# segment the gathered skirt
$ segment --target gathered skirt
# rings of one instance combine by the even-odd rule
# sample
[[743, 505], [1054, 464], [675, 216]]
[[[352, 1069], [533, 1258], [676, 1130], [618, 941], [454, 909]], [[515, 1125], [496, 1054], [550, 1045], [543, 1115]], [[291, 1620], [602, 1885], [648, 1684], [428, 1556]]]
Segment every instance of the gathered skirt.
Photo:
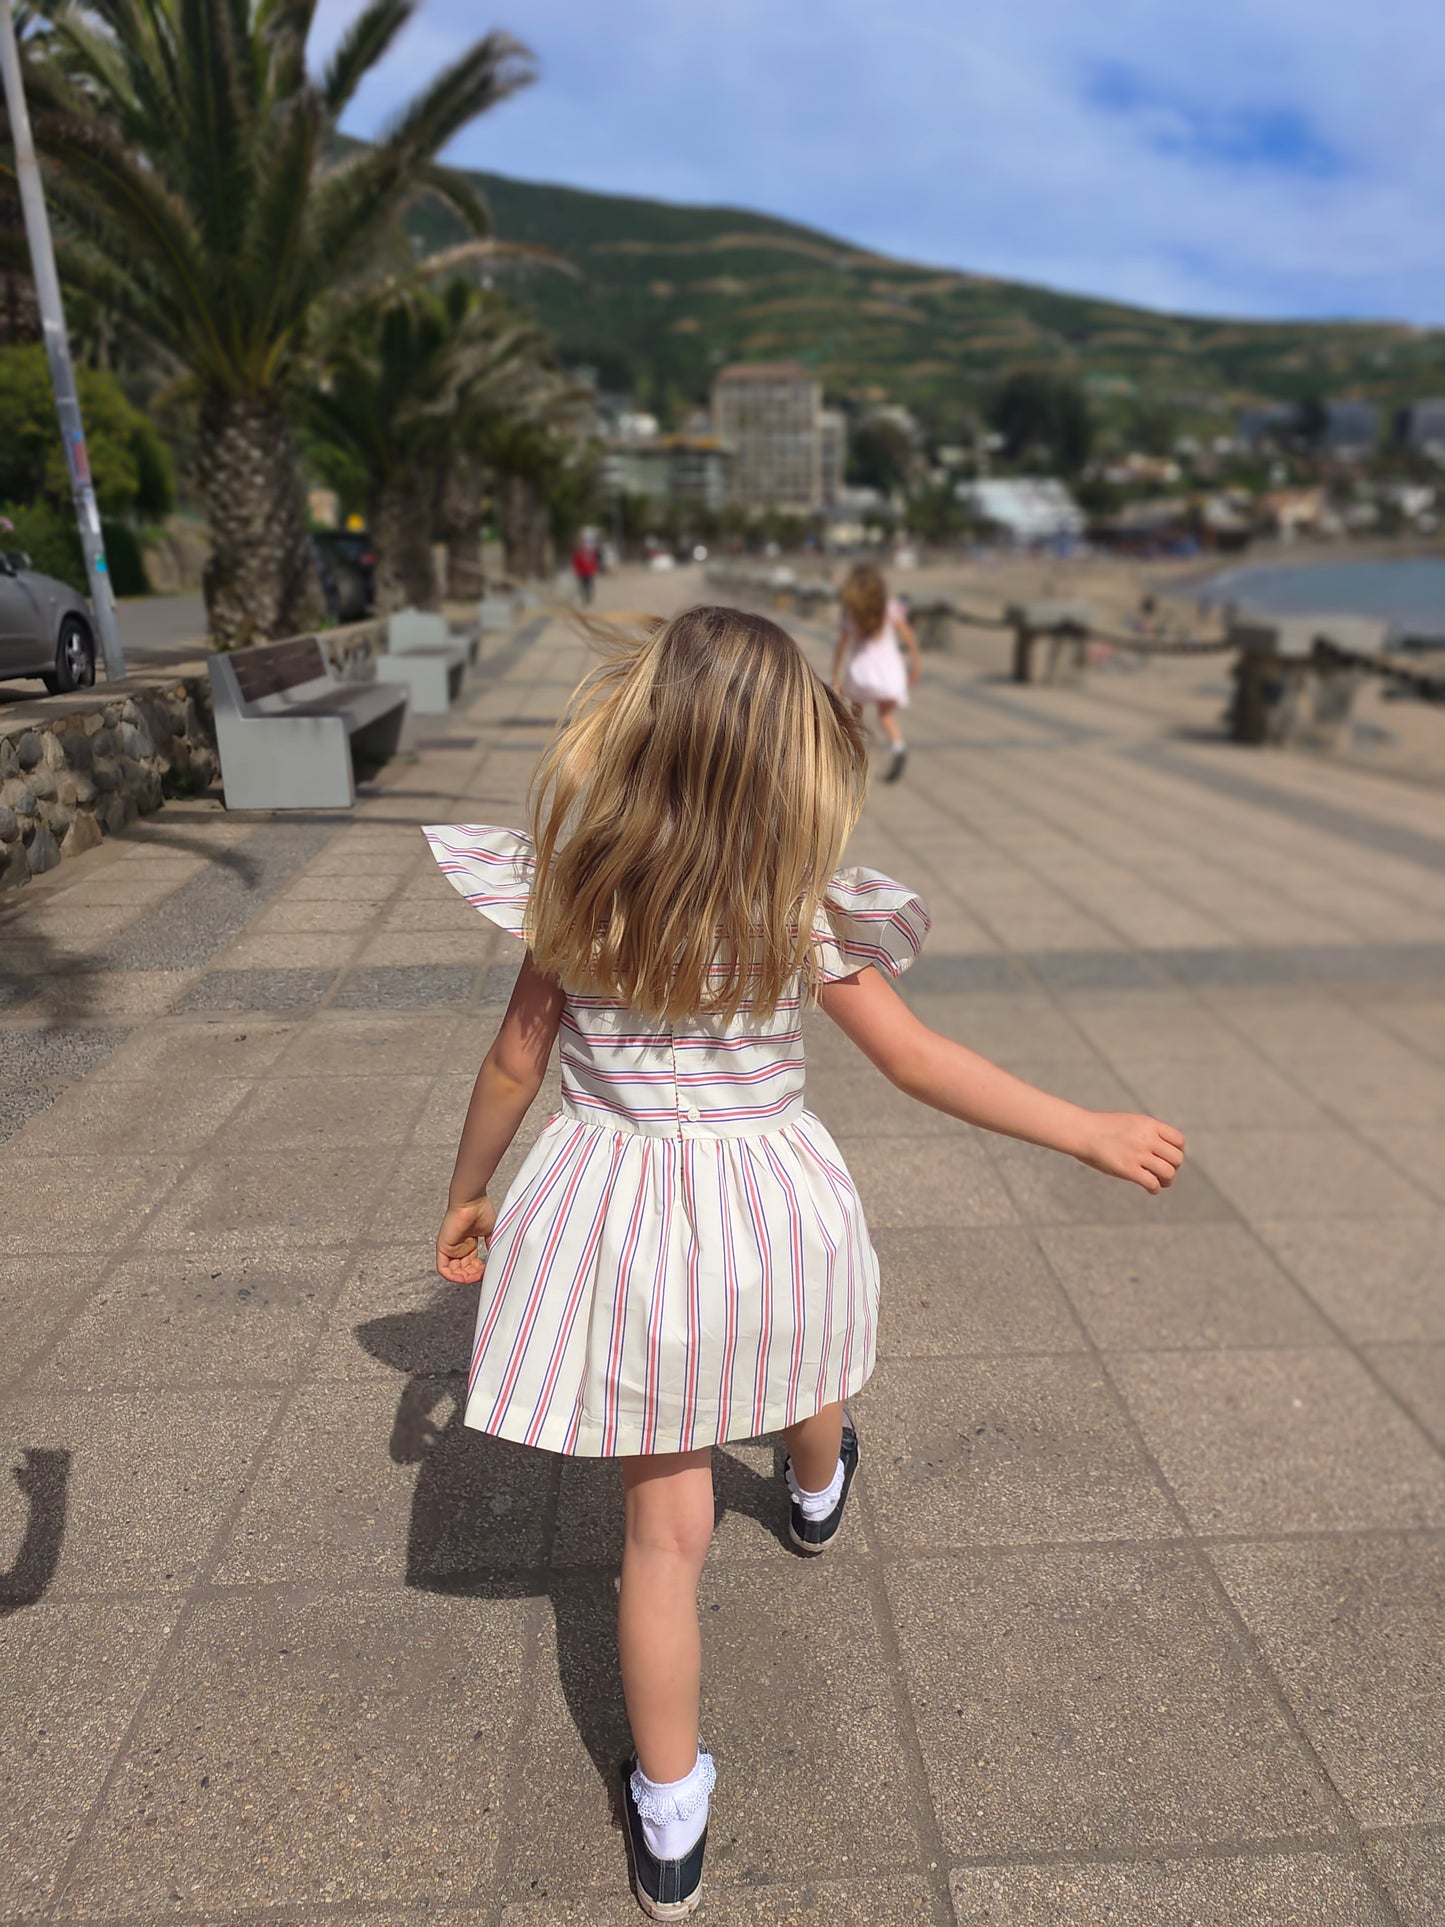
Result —
[[856, 702], [892, 702], [902, 706], [908, 706], [909, 692], [907, 669], [898, 643], [890, 631], [855, 649], [845, 665], [842, 687], [846, 696]]
[[498, 1215], [482, 1280], [465, 1411], [466, 1424], [490, 1434], [574, 1455], [603, 1456], [676, 1452], [778, 1430], [856, 1392], [872, 1372], [875, 1356], [879, 1273], [860, 1201], [835, 1143], [807, 1111], [778, 1129], [749, 1136], [657, 1136], [602, 1127], [565, 1112], [549, 1121], [523, 1163]]

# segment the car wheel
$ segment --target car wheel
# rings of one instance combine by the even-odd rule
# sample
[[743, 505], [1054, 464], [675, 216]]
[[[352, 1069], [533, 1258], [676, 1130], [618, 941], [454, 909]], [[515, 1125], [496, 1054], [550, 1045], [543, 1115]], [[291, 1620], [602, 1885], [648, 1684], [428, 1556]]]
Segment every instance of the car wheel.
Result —
[[82, 623], [74, 618], [68, 618], [62, 626], [57, 647], [55, 671], [43, 675], [45, 686], [52, 693], [62, 693], [93, 685], [95, 681], [95, 649], [93, 641]]

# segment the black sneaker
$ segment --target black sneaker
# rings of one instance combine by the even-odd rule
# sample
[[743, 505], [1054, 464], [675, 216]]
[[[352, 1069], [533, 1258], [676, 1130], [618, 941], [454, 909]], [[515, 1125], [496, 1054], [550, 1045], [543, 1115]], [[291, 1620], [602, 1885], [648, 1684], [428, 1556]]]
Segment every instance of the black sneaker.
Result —
[[692, 1914], [699, 1902], [707, 1834], [707, 1826], [688, 1854], [678, 1859], [660, 1860], [648, 1849], [630, 1780], [637, 1765], [636, 1755], [622, 1765], [624, 1815], [634, 1874], [634, 1893], [643, 1912], [654, 1921], [669, 1922], [681, 1920]]
[[883, 780], [888, 783], [896, 782], [902, 775], [905, 767], [907, 756], [907, 746], [901, 746], [893, 750], [889, 767]]
[[[843, 1483], [838, 1502], [830, 1514], [819, 1520], [806, 1519], [797, 1501], [793, 1500], [790, 1507], [789, 1533], [793, 1545], [805, 1554], [814, 1555], [824, 1552], [839, 1530], [859, 1457], [858, 1436], [851, 1420], [845, 1414], [840, 1451], [840, 1460], [843, 1467]], [[791, 1459], [785, 1465], [785, 1477], [791, 1469]]]

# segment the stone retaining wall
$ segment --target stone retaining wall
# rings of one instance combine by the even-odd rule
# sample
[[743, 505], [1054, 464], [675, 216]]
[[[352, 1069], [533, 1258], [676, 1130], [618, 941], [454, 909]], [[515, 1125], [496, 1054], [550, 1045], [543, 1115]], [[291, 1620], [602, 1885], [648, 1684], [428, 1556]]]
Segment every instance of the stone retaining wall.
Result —
[[0, 892], [20, 885], [66, 858], [83, 852], [161, 804], [164, 795], [207, 788], [219, 771], [208, 677], [186, 676], [139, 688], [85, 711], [59, 714], [54, 720], [36, 720], [0, 736]]

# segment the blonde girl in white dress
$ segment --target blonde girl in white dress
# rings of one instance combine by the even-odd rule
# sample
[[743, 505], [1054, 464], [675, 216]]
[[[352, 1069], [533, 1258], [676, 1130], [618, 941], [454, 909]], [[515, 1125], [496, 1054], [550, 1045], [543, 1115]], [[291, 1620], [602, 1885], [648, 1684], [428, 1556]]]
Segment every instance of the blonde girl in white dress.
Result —
[[[780, 1432], [789, 1454], [779, 1508], [801, 1553], [825, 1551], [841, 1525], [859, 1444], [844, 1407], [874, 1369], [878, 1269], [856, 1190], [834, 1140], [805, 1107], [800, 1013], [813, 1002], [904, 1092], [977, 1125], [1053, 1147], [1154, 1193], [1171, 1183], [1184, 1154], [1180, 1134], [1144, 1116], [1091, 1113], [1036, 1090], [920, 1024], [888, 985], [915, 959], [929, 926], [924, 904], [903, 884], [839, 862], [863, 800], [867, 757], [857, 722], [777, 624], [738, 610], [701, 607], [631, 640], [583, 686], [539, 770], [531, 834], [477, 825], [434, 826], [426, 832], [441, 867], [475, 908], [529, 945], [510, 1005], [475, 1083], [436, 1249], [442, 1277], [481, 1289], [464, 1418], [471, 1427], [548, 1450], [620, 1458], [626, 1516], [618, 1616], [621, 1673], [637, 1755], [624, 1766], [623, 1805], [639, 1903], [656, 1920], [682, 1919], [698, 1901], [714, 1767], [698, 1740], [700, 1643], [695, 1592], [714, 1521], [713, 1445]], [[560, 1042], [562, 1096], [498, 1209], [487, 1190]]]
[[[893, 782], [901, 777], [908, 752], [896, 711], [909, 705], [909, 686], [918, 682], [922, 670], [920, 649], [902, 601], [889, 597], [882, 574], [871, 564], [859, 564], [850, 571], [841, 592], [841, 623], [832, 674], [833, 689], [861, 712], [867, 704], [876, 704], [880, 727], [890, 749], [890, 758], [884, 781]], [[906, 666], [901, 645], [906, 647], [910, 657]]]

